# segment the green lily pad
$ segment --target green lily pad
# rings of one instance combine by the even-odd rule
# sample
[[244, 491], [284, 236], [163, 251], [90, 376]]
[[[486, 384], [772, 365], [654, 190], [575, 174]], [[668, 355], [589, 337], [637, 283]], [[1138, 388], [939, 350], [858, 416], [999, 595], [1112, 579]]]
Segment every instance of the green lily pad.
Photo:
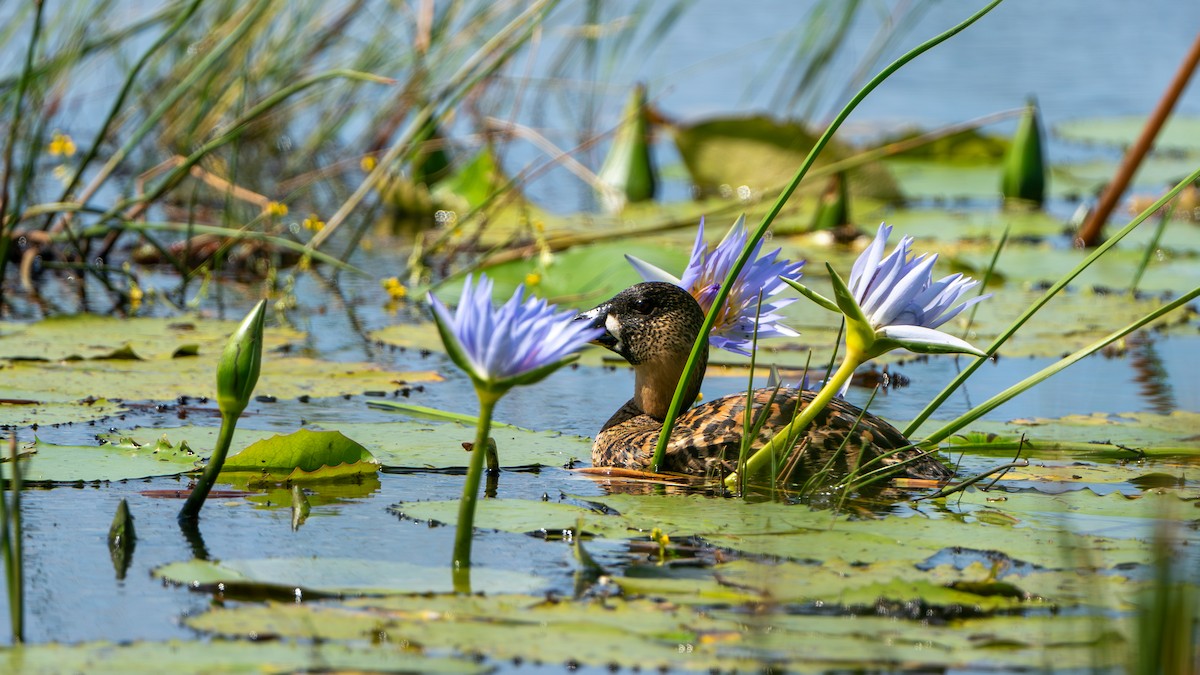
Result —
[[[1145, 117], [1118, 117], [1116, 118], [1090, 118], [1073, 120], [1059, 123], [1054, 126], [1054, 132], [1062, 139], [1075, 142], [1124, 147], [1135, 142], [1146, 123]], [[1160, 150], [1171, 150], [1190, 153], [1200, 153], [1200, 118], [1175, 117], [1170, 118], [1159, 133], [1155, 140], [1155, 147]]]
[[75, 402], [44, 402], [36, 401], [0, 403], [0, 426], [13, 426], [22, 427], [37, 424], [41, 426], [48, 426], [58, 424], [86, 422], [120, 414], [128, 410], [117, 402], [101, 399]]
[[390, 640], [422, 645], [427, 648], [485, 655], [498, 660], [518, 659], [551, 664], [574, 664], [652, 668], [751, 670], [757, 665], [751, 656], [725, 657], [730, 645], [704, 639], [709, 635], [726, 635], [737, 641], [744, 631], [734, 619], [715, 621], [689, 609], [680, 609], [640, 600], [599, 603], [560, 602], [521, 595], [496, 595], [488, 596], [396, 596], [348, 601], [347, 608], [278, 604], [214, 610], [187, 619], [191, 628], [221, 635], [242, 635], [259, 630], [255, 626], [269, 626], [279, 634], [297, 639], [352, 640], [364, 634], [386, 633]]
[[[908, 621], [887, 617], [772, 612], [773, 605], [756, 603], [753, 610], [698, 608], [637, 598], [610, 598], [603, 601], [565, 602], [519, 595], [467, 596], [434, 595], [350, 599], [341, 607], [287, 603], [214, 609], [186, 620], [191, 628], [216, 635], [267, 633], [321, 643], [358, 640], [364, 635], [386, 634], [390, 640], [506, 660], [590, 666], [696, 670], [759, 670], [765, 662], [798, 673], [869, 667], [886, 670], [901, 662], [908, 668], [1039, 668], [1049, 661], [1060, 667], [1084, 668], [1121, 663], [1128, 640], [1122, 634], [1132, 628], [1127, 621], [1084, 615], [1041, 614], [960, 619], [944, 622]], [[1101, 638], [1112, 648], [1101, 654], [1095, 648]]]
[[[716, 118], [670, 129], [677, 147], [694, 183], [704, 192], [719, 194], [723, 185], [726, 190], [747, 186], [755, 193], [781, 187], [797, 171], [818, 137], [800, 123], [779, 121], [763, 116]], [[900, 199], [900, 193], [886, 169], [877, 162], [848, 171], [852, 193], [892, 201]], [[818, 158], [815, 166], [819, 167], [853, 155], [851, 149], [835, 141], [828, 145]]]
[[96, 446], [70, 446], [49, 444], [38, 439], [23, 452], [30, 453], [20, 460], [23, 479], [27, 482], [67, 482], [124, 480], [176, 475], [197, 469], [199, 455], [185, 444], [172, 444], [162, 439], [139, 445], [127, 439], [116, 443]]
[[[429, 567], [398, 562], [326, 557], [226, 560], [218, 562], [197, 560], [169, 563], [154, 569], [151, 574], [156, 578], [182, 585], [215, 584], [265, 591], [275, 590], [290, 595], [295, 591], [343, 595], [370, 595], [445, 592], [453, 591], [449, 566]], [[544, 580], [518, 572], [484, 567], [473, 567], [471, 573], [472, 583], [479, 588], [498, 588], [516, 592], [531, 592], [539, 590], [546, 584]]]
[[[485, 666], [466, 659], [425, 655], [399, 644], [365, 647], [361, 645], [317, 644], [273, 640], [243, 641], [216, 639], [203, 641], [136, 642], [117, 644], [106, 642], [93, 642], [74, 645], [55, 644], [21, 645], [7, 648], [0, 657], [0, 667], [9, 672], [56, 674], [65, 672], [176, 673], [344, 671], [401, 671], [443, 673], [481, 673], [487, 670]], [[258, 638], [269, 637], [269, 632], [255, 633]]]
[[[466, 467], [471, 455], [463, 449], [462, 442], [474, 442], [475, 428], [466, 424], [403, 420], [394, 422], [337, 424], [334, 430], [345, 434], [359, 443], [383, 466], [415, 469], [456, 469]], [[502, 467], [558, 466], [589, 459], [592, 440], [551, 431], [532, 431], [504, 425], [495, 425], [490, 436], [497, 441], [499, 459]], [[198, 452], [208, 455], [215, 444], [217, 428], [188, 426], [173, 428], [140, 428], [108, 435], [104, 437], [129, 437], [139, 442], [150, 442], [164, 435], [175, 443], [185, 441]], [[235, 450], [270, 437], [273, 432], [238, 427], [233, 446]]]
[[[216, 354], [192, 358], [157, 361], [128, 360], [124, 361], [13, 362], [2, 372], [14, 384], [6, 397], [23, 398], [47, 402], [69, 403], [91, 398], [155, 401], [170, 400], [180, 397], [210, 397], [215, 395]], [[255, 395], [283, 398], [336, 396], [374, 390], [392, 390], [405, 383], [441, 380], [439, 376], [432, 371], [410, 372], [385, 371], [373, 364], [323, 361], [301, 357], [281, 357], [266, 355]]]
[[[971, 437], [960, 436], [951, 442], [953, 449], [990, 454], [1011, 454], [1022, 435], [1026, 436], [1028, 451], [1022, 456], [1055, 457], [1069, 451], [1073, 456], [1082, 452], [1126, 459], [1138, 459], [1138, 450], [1153, 458], [1190, 457], [1200, 454], [1200, 412], [1176, 411], [1169, 414], [1140, 413], [1071, 415], [1052, 419], [1043, 418], [1021, 419], [1004, 422], [981, 420], [971, 423], [970, 430], [980, 435]], [[943, 424], [938, 422], [926, 422], [916, 433], [917, 438]]]
[[[113, 359], [158, 360], [171, 359], [178, 354], [189, 356], [197, 351], [201, 354], [219, 354], [230, 334], [236, 329], [238, 322], [190, 317], [172, 319], [158, 318], [130, 318], [85, 314], [72, 316], [50, 317], [31, 324], [0, 323], [0, 359], [44, 360]], [[264, 345], [267, 351], [300, 338], [304, 335], [290, 329], [271, 327], [264, 335]]]
[[366, 448], [337, 431], [316, 431], [301, 429], [288, 435], [278, 435], [255, 442], [240, 452], [227, 458], [221, 470], [222, 475], [242, 472], [254, 474], [256, 480], [272, 482], [301, 482], [355, 478], [365, 474], [373, 474], [377, 471], [379, 463]]

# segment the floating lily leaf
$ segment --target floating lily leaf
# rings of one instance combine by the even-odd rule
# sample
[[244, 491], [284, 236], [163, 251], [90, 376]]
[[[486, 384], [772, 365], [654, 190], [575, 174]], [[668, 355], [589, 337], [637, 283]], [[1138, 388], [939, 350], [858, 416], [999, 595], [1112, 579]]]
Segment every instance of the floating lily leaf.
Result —
[[[191, 628], [221, 635], [244, 635], [267, 625], [279, 635], [303, 640], [355, 640], [366, 634], [386, 633], [390, 640], [422, 645], [431, 649], [482, 654], [498, 660], [518, 659], [549, 664], [635, 667], [640, 669], [685, 667], [689, 669], [754, 670], [757, 666], [752, 656], [729, 657], [722, 653], [737, 647], [746, 630], [735, 618], [715, 621], [698, 612], [642, 601], [613, 600], [603, 603], [560, 602], [526, 596], [493, 595], [489, 596], [397, 596], [347, 601], [348, 608], [277, 604], [215, 610], [187, 619]], [[718, 635], [728, 636], [724, 641], [708, 639]]]
[[[581, 525], [585, 533], [612, 538], [635, 537], [639, 532], [630, 528], [630, 521], [614, 516], [606, 516], [594, 510], [572, 504], [513, 499], [481, 500], [476, 506], [475, 527], [484, 530], [497, 530], [516, 533], [546, 532], [559, 534], [573, 531]], [[458, 501], [421, 501], [396, 504], [390, 510], [398, 515], [413, 520], [444, 524], [457, 523]]]
[[[167, 564], [151, 571], [154, 577], [182, 585], [213, 585], [221, 583], [264, 592], [283, 590], [285, 597], [293, 595], [296, 589], [324, 594], [355, 595], [403, 594], [452, 591], [451, 577], [448, 567], [428, 567], [399, 562], [327, 557], [288, 558], [225, 560], [219, 563], [197, 560]], [[485, 567], [472, 567], [472, 580], [478, 588], [500, 588], [515, 592], [533, 592], [542, 588], [546, 581], [522, 573]]]
[[222, 474], [253, 473], [258, 480], [270, 482], [302, 482], [353, 478], [363, 474], [374, 474], [378, 468], [378, 462], [366, 448], [337, 431], [316, 431], [301, 429], [287, 435], [278, 435], [255, 442], [240, 452], [227, 458], [221, 469]]
[[[282, 637], [320, 643], [362, 639], [362, 635], [386, 633], [391, 640], [423, 645], [427, 648], [480, 654], [493, 659], [617, 668], [711, 670], [759, 670], [764, 662], [795, 672], [815, 672], [868, 667], [886, 671], [903, 662], [908, 668], [1041, 667], [1046, 663], [1082, 669], [1119, 663], [1126, 641], [1121, 632], [1129, 629], [1127, 622], [1103, 618], [1104, 636], [1097, 634], [1098, 619], [1092, 616], [1043, 614], [935, 621], [907, 621], [886, 617], [770, 612], [770, 605], [754, 604], [756, 611], [737, 609], [698, 609], [650, 600], [613, 598], [601, 602], [558, 602], [526, 596], [455, 596], [437, 595], [350, 599], [341, 607], [286, 603], [217, 609], [186, 619], [190, 628], [220, 635], [275, 634]], [[1103, 638], [1114, 649], [1103, 654], [1096, 653], [1095, 641]], [[549, 631], [556, 639], [542, 639]]]
[[[22, 427], [36, 423], [40, 426], [48, 426], [56, 424], [83, 422], [100, 419], [125, 412], [126, 408], [118, 403], [102, 399], [95, 399], [72, 402], [44, 402], [28, 400], [21, 402], [8, 402], [0, 403], [0, 426], [13, 426]], [[0, 369], [0, 377], [9, 375]]]
[[[503, 172], [491, 146], [486, 144], [475, 156], [460, 169], [440, 182], [433, 190], [434, 197], [447, 204], [456, 204], [457, 208], [464, 212], [481, 206], [499, 190], [507, 186], [509, 179]], [[505, 196], [507, 200], [514, 196], [510, 190]]]
[[[165, 364], [161, 361], [14, 362], [4, 372], [14, 382], [9, 396], [58, 403], [73, 402], [90, 397], [153, 401], [171, 400], [180, 397], [215, 397], [216, 351], [207, 356], [174, 360]], [[300, 396], [323, 397], [362, 393], [369, 390], [392, 390], [405, 383], [441, 380], [434, 371], [398, 372], [382, 370], [374, 364], [322, 361], [301, 357], [276, 357], [264, 360], [256, 394], [281, 398], [296, 398]]]
[[[474, 427], [455, 423], [401, 422], [373, 424], [341, 424], [337, 428], [352, 436], [368, 448], [381, 464], [392, 467], [445, 469], [466, 467], [471, 455], [463, 449], [462, 443], [474, 441]], [[578, 461], [586, 460], [590, 457], [591, 439], [550, 431], [538, 432], [507, 426], [493, 426], [491, 436], [497, 442], [499, 459], [502, 467], [528, 466], [562, 466]]]
[[[155, 673], [274, 672], [294, 672], [328, 670], [341, 671], [401, 671], [443, 673], [481, 673], [489, 670], [483, 665], [466, 659], [428, 656], [397, 644], [370, 647], [275, 641], [267, 639], [256, 641], [234, 641], [217, 639], [201, 641], [136, 642], [117, 644], [106, 642], [95, 642], [73, 645], [55, 644], [19, 645], [6, 649], [0, 657], [0, 666], [9, 672], [37, 673], [87, 672]], [[255, 631], [258, 638], [270, 637], [269, 631]]]
[[125, 480], [161, 476], [169, 476], [189, 472], [196, 468], [200, 456], [184, 444], [173, 445], [164, 439], [141, 445], [126, 440], [118, 443], [95, 446], [69, 446], [48, 444], [39, 439], [28, 448], [32, 453], [22, 460], [22, 477], [27, 482], [65, 482]]
[[[417, 469], [451, 469], [466, 467], [470, 457], [461, 444], [474, 440], [474, 427], [456, 423], [401, 421], [380, 423], [353, 423], [329, 425], [360, 443], [383, 466]], [[540, 432], [499, 425], [493, 427], [491, 435], [497, 442], [502, 467], [547, 466], [561, 466], [590, 458], [591, 440], [550, 431]], [[177, 443], [183, 439], [200, 454], [210, 453], [216, 438], [217, 427], [179, 427], [175, 428], [140, 428], [108, 436], [130, 437], [140, 442], [149, 442], [163, 435]], [[236, 448], [273, 436], [272, 432], [238, 428], [234, 443]], [[235, 461], [236, 455], [226, 463]]]
[[[722, 187], [728, 190], [746, 186], [754, 193], [780, 187], [797, 170], [816, 141], [816, 136], [799, 122], [780, 122], [763, 116], [713, 119], [686, 126], [672, 128], [676, 144], [695, 184], [705, 193], [720, 194]], [[871, 163], [848, 172], [851, 193], [889, 201], [897, 201], [901, 196], [895, 183], [881, 163]], [[828, 145], [817, 160], [817, 168], [850, 156], [854, 153], [847, 147], [835, 141]]]
[[[1138, 459], [1137, 451], [1143, 451], [1153, 458], [1200, 455], [1200, 412], [1176, 411], [1166, 415], [1145, 413], [1070, 415], [1055, 419], [1037, 418], [1000, 422], [981, 420], [971, 424], [971, 431], [985, 434], [983, 439], [977, 438], [968, 446], [972, 439], [966, 438], [953, 442], [959, 449], [976, 452], [1011, 454], [1016, 448], [1015, 441], [1025, 434], [1034, 457], [1058, 456], [1055, 451], [1082, 452], [1090, 443], [1096, 454], [1127, 459]], [[940, 423], [928, 422], [921, 429], [935, 429]], [[915, 435], [920, 437], [920, 428]]]
[[[118, 358], [154, 360], [171, 359], [180, 351], [219, 354], [230, 333], [238, 326], [237, 322], [197, 318], [122, 318], [110, 316], [86, 314], [73, 316], [51, 317], [32, 324], [0, 323], [0, 358], [43, 360], [111, 359]], [[303, 338], [302, 334], [289, 329], [272, 327], [265, 336], [265, 348], [270, 349]]]
[[[1117, 118], [1096, 118], [1072, 120], [1056, 124], [1054, 128], [1056, 135], [1065, 140], [1077, 142], [1124, 147], [1133, 143], [1138, 137], [1145, 124], [1145, 117], [1119, 117]], [[1169, 119], [1155, 140], [1155, 147], [1160, 150], [1172, 150], [1190, 153], [1200, 153], [1200, 118], [1176, 117]]]

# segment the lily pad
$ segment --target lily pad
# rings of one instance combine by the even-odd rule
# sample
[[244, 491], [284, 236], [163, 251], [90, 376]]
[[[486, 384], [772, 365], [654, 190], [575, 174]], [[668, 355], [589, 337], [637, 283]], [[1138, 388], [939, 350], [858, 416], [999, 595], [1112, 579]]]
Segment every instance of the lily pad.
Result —
[[[292, 595], [295, 591], [342, 595], [369, 595], [444, 592], [453, 591], [449, 566], [429, 567], [398, 562], [326, 557], [227, 560], [216, 562], [199, 560], [171, 563], [156, 568], [151, 572], [154, 577], [182, 585], [210, 585], [223, 584], [248, 590], [283, 591], [285, 595]], [[480, 588], [501, 588], [515, 592], [531, 592], [539, 590], [545, 585], [545, 580], [518, 572], [484, 567], [473, 567], [471, 572], [472, 582]]]
[[365, 634], [386, 633], [391, 640], [423, 645], [427, 648], [488, 656], [494, 659], [516, 659], [562, 665], [577, 664], [636, 667], [640, 669], [679, 667], [690, 669], [753, 670], [756, 664], [752, 658], [723, 656], [730, 646], [704, 637], [724, 634], [736, 640], [743, 630], [735, 619], [715, 621], [698, 612], [640, 600], [599, 603], [560, 602], [521, 595], [487, 596], [397, 596], [348, 601], [346, 608], [278, 604], [211, 611], [188, 619], [191, 628], [221, 635], [243, 635], [257, 630], [255, 626], [269, 626], [279, 634], [297, 639], [330, 640], [352, 640]]
[[[1072, 120], [1054, 125], [1055, 134], [1066, 141], [1123, 147], [1135, 142], [1146, 123], [1145, 117], [1117, 117], [1115, 118], [1091, 118]], [[1172, 150], [1193, 153], [1200, 153], [1200, 118], [1192, 118], [1175, 116], [1168, 120], [1155, 140], [1155, 147], [1161, 150]]]
[[[161, 360], [207, 353], [218, 354], [231, 333], [236, 329], [238, 322], [190, 317], [172, 319], [158, 318], [123, 318], [111, 316], [86, 314], [72, 316], [50, 317], [31, 324], [0, 323], [0, 358], [30, 360], [128, 359], [141, 360]], [[290, 329], [271, 327], [264, 335], [264, 347], [268, 350], [302, 338], [302, 334]]]
[[29, 400], [14, 403], [10, 398], [8, 402], [0, 403], [0, 426], [15, 426], [22, 427], [37, 424], [41, 426], [92, 421], [123, 413], [128, 409], [118, 403], [104, 399], [87, 400], [76, 402], [44, 402]]
[[[747, 186], [754, 193], [781, 187], [798, 169], [817, 139], [802, 123], [779, 121], [763, 116], [717, 118], [671, 129], [675, 142], [695, 184], [704, 192], [719, 194], [723, 185], [726, 190]], [[850, 185], [853, 194], [894, 201], [900, 198], [899, 190], [885, 168], [877, 161], [849, 171]], [[819, 157], [815, 166], [820, 167], [854, 154], [851, 149], [835, 141], [829, 144]]]
[[114, 444], [94, 446], [70, 446], [49, 444], [38, 439], [23, 452], [27, 453], [20, 461], [23, 479], [27, 482], [43, 482], [64, 483], [68, 482], [125, 480], [182, 474], [196, 469], [200, 456], [185, 444], [173, 444], [161, 439], [145, 444], [138, 444], [126, 439]]
[[[151, 401], [171, 400], [180, 397], [209, 397], [215, 394], [216, 355], [163, 361], [123, 360], [52, 362], [13, 362], [3, 372], [14, 385], [6, 397], [23, 398], [48, 402], [69, 403], [94, 398]], [[433, 371], [409, 372], [386, 371], [373, 364], [323, 361], [301, 357], [273, 357], [269, 355], [263, 361], [260, 379], [255, 390], [256, 395], [292, 398], [301, 396], [326, 397], [360, 393], [371, 390], [392, 390], [405, 383], [441, 380]]]
[[227, 459], [222, 467], [221, 474], [252, 473], [257, 480], [272, 482], [302, 482], [356, 478], [363, 474], [375, 474], [379, 463], [366, 448], [337, 431], [316, 431], [301, 429], [288, 435], [277, 435], [254, 443]]
[[[325, 670], [348, 671], [402, 671], [444, 673], [481, 673], [487, 670], [484, 665], [465, 659], [424, 655], [399, 645], [369, 647], [267, 640], [243, 641], [215, 639], [204, 641], [133, 642], [120, 644], [95, 642], [73, 645], [56, 644], [20, 645], [8, 648], [0, 656], [0, 667], [9, 672], [33, 673], [98, 672], [142, 673], [293, 672]], [[266, 631], [256, 634], [261, 638], [269, 635]]]
[[[1155, 459], [1174, 457], [1192, 457], [1200, 453], [1200, 412], [1176, 411], [1169, 414], [1139, 413], [1070, 415], [1055, 419], [1037, 418], [1013, 420], [1005, 422], [981, 420], [971, 423], [970, 430], [980, 435], [971, 437], [961, 436], [951, 442], [954, 449], [977, 453], [1010, 455], [1023, 434], [1026, 438], [1028, 451], [1023, 456], [1046, 457], [1060, 456], [1064, 452], [1094, 454], [1127, 459], [1139, 459], [1138, 450]], [[926, 422], [915, 436], [941, 426], [939, 422]]]
[[[400, 420], [395, 422], [337, 424], [334, 431], [343, 433], [363, 446], [380, 465], [395, 468], [443, 470], [465, 468], [471, 455], [463, 449], [462, 443], [474, 441], [475, 427], [457, 423]], [[502, 467], [559, 466], [590, 458], [591, 439], [548, 431], [532, 431], [504, 425], [495, 425], [490, 436], [497, 441], [499, 459]], [[188, 426], [173, 428], [142, 428], [106, 435], [105, 438], [128, 437], [143, 443], [165, 436], [173, 442], [185, 441], [198, 452], [208, 455], [215, 444], [217, 428]], [[233, 448], [237, 449], [272, 436], [273, 432], [238, 427]]]

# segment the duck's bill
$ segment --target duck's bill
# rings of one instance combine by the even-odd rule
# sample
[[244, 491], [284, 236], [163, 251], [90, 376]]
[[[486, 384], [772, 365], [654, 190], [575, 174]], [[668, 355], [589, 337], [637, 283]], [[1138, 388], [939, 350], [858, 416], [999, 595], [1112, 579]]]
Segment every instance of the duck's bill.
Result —
[[604, 330], [603, 334], [590, 342], [614, 350], [620, 340], [611, 331], [609, 317], [609, 304], [605, 303], [597, 307], [579, 314], [575, 320], [589, 322], [589, 327]]

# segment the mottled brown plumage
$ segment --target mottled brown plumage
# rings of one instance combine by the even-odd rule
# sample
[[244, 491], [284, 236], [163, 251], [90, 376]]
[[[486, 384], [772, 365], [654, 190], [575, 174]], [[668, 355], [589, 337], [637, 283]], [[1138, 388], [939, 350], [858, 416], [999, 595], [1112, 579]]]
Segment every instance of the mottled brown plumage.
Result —
[[[704, 317], [699, 305], [686, 291], [670, 283], [648, 282], [632, 286], [605, 303], [579, 316], [608, 331], [597, 342], [625, 358], [635, 369], [635, 395], [612, 416], [597, 435], [592, 452], [593, 465], [648, 470], [668, 407]], [[910, 444], [894, 426], [838, 398], [828, 405], [794, 446], [799, 451], [793, 480], [802, 480], [826, 467], [832, 458], [831, 475], [844, 475], [861, 463], [885, 454], [880, 463], [895, 468], [896, 475], [936, 479], [947, 479], [952, 473], [932, 456], [913, 450], [886, 455]], [[746, 394], [734, 394], [688, 409], [697, 397], [708, 357], [706, 348], [699, 371], [686, 390], [684, 410], [676, 420], [662, 470], [698, 475], [729, 474], [736, 466], [743, 430]], [[754, 415], [769, 403], [769, 415], [752, 447], [760, 447], [793, 418], [797, 402], [804, 408], [816, 392], [785, 388], [754, 391]]]

